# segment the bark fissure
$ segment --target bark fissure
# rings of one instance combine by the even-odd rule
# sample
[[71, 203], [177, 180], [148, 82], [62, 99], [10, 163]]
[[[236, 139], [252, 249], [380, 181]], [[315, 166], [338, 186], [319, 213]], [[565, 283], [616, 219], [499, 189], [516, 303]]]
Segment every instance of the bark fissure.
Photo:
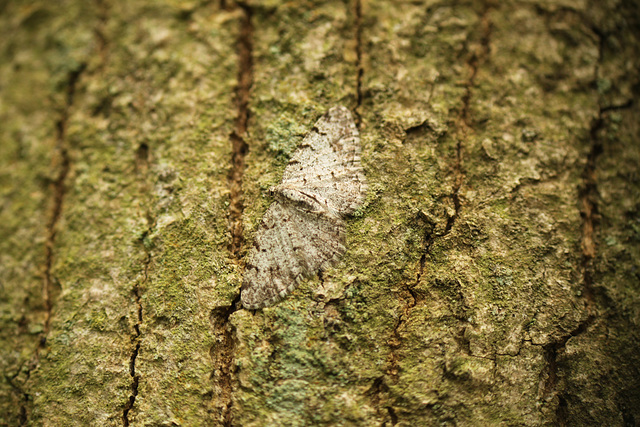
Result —
[[[149, 270], [151, 262], [151, 252], [147, 245], [147, 239], [151, 234], [155, 225], [155, 221], [152, 215], [151, 210], [147, 210], [146, 217], [148, 228], [141, 237], [139, 243], [141, 244], [145, 254], [143, 265], [142, 278], [133, 283], [132, 292], [136, 306], [136, 319], [133, 326], [134, 331], [131, 337], [132, 347], [129, 365], [129, 372], [131, 379], [131, 393], [127, 401], [124, 406], [122, 417], [123, 423], [125, 427], [130, 425], [129, 414], [133, 408], [139, 392], [140, 375], [136, 371], [136, 362], [141, 348], [142, 338], [141, 327], [144, 321], [141, 289], [141, 285], [146, 285], [149, 280]], [[147, 179], [147, 175], [149, 168], [149, 161], [150, 151], [149, 146], [145, 143], [141, 143], [136, 150], [134, 159], [136, 172], [140, 177], [140, 194], [148, 194], [149, 190], [149, 184]]]
[[[584, 303], [585, 317], [571, 332], [560, 339], [544, 346], [547, 365], [541, 375], [547, 375], [544, 388], [544, 396], [549, 396], [554, 393], [558, 396], [558, 403], [556, 409], [556, 424], [561, 425], [567, 425], [568, 421], [567, 402], [562, 393], [557, 390], [558, 382], [558, 356], [564, 351], [569, 340], [586, 332], [595, 321], [597, 317], [597, 305], [594, 290], [594, 261], [597, 255], [596, 237], [599, 218], [599, 207], [598, 203], [599, 193], [597, 178], [597, 161], [603, 150], [603, 141], [600, 134], [606, 127], [606, 115], [610, 112], [630, 108], [633, 104], [633, 100], [629, 100], [623, 104], [603, 106], [601, 96], [598, 100], [599, 107], [597, 115], [592, 121], [588, 133], [589, 151], [587, 155], [583, 172], [581, 186], [578, 193], [580, 212], [582, 221], [581, 240], [581, 259], [580, 266], [582, 273], [581, 283], [582, 287], [581, 292]], [[594, 81], [598, 81], [600, 65], [603, 58], [606, 34], [593, 25], [592, 29], [598, 40], [598, 59], [594, 68]]]
[[[130, 426], [129, 414], [134, 406], [138, 393], [140, 379], [140, 375], [136, 371], [136, 361], [140, 351], [142, 338], [140, 329], [143, 322], [143, 308], [141, 299], [140, 282], [136, 282], [132, 290], [136, 304], [137, 318], [134, 327], [134, 334], [132, 335], [133, 349], [130, 357], [129, 372], [132, 380], [131, 385], [131, 393], [123, 409], [123, 425], [126, 427]], [[149, 266], [151, 262], [151, 254], [147, 249], [147, 256], [144, 262], [144, 266], [142, 282], [144, 284], [148, 282]], [[150, 228], [142, 238], [144, 246], [144, 239], [150, 234], [151, 230]], [[137, 159], [140, 160], [140, 148], [137, 154]], [[144, 143], [141, 147], [146, 146]], [[146, 170], [146, 166], [142, 169]]]
[[585, 306], [588, 316], [592, 316], [594, 310], [592, 265], [596, 254], [595, 230], [599, 216], [597, 183], [596, 176], [597, 160], [602, 152], [602, 144], [598, 134], [604, 126], [604, 120], [602, 110], [600, 110], [598, 116], [593, 122], [589, 132], [591, 145], [582, 179], [582, 188], [579, 195], [581, 207], [582, 227], [582, 286], [583, 284], [582, 295], [585, 302]]
[[23, 402], [19, 409], [18, 421], [20, 426], [27, 425], [27, 414], [26, 405], [29, 399], [30, 399], [30, 395], [24, 391], [23, 387], [19, 385], [14, 381], [21, 371], [24, 365], [24, 362], [20, 364], [20, 365], [16, 371], [13, 375], [9, 375], [5, 374], [5, 379], [12, 389], [15, 394], [20, 396]]
[[130, 410], [133, 408], [138, 392], [139, 378], [136, 374], [135, 369], [135, 362], [139, 352], [140, 348], [140, 343], [138, 342], [131, 357], [130, 362], [130, 376], [132, 377], [132, 381], [131, 388], [132, 392], [123, 411], [123, 425], [128, 427], [130, 424], [129, 418], [128, 418]]
[[[464, 180], [463, 155], [464, 149], [463, 142], [472, 127], [470, 108], [475, 81], [479, 68], [486, 60], [490, 53], [490, 42], [492, 26], [488, 13], [491, 7], [487, 6], [482, 12], [480, 46], [478, 50], [472, 53], [467, 62], [470, 73], [465, 85], [465, 91], [462, 97], [462, 105], [455, 122], [455, 132], [457, 139], [453, 169], [454, 181], [453, 190], [450, 197], [454, 205], [454, 213], [448, 217], [444, 230], [439, 234], [426, 233], [423, 249], [416, 278], [415, 287], [419, 284], [423, 275], [428, 255], [432, 246], [436, 239], [443, 238], [450, 233], [459, 215], [461, 207], [461, 202], [459, 194]], [[410, 315], [411, 311], [418, 303], [418, 296], [411, 285], [407, 285], [406, 289], [409, 297], [404, 299], [403, 313], [399, 318], [392, 332], [390, 343], [391, 350], [384, 376], [378, 378], [370, 390], [379, 394], [389, 389], [385, 383], [385, 376], [389, 377], [394, 381], [398, 381], [399, 369], [399, 358], [397, 353], [402, 343], [402, 338], [400, 331]], [[391, 405], [387, 409], [393, 426], [399, 421]], [[381, 398], [379, 395], [375, 397], [379, 402]]]
[[[579, 194], [582, 223], [582, 255], [581, 259], [582, 281], [582, 287], [581, 291], [585, 307], [585, 318], [571, 332], [560, 339], [544, 346], [547, 365], [542, 374], [546, 376], [544, 391], [545, 397], [557, 392], [558, 374], [559, 368], [557, 358], [565, 349], [567, 342], [572, 338], [579, 336], [587, 331], [597, 318], [597, 306], [594, 291], [594, 268], [593, 263], [597, 255], [596, 232], [598, 226], [599, 212], [598, 202], [599, 192], [597, 184], [597, 161], [603, 150], [603, 145], [600, 133], [606, 126], [606, 112], [629, 108], [634, 104], [631, 100], [621, 105], [615, 105], [600, 107], [597, 117], [593, 119], [589, 132], [589, 139], [590, 147], [582, 177], [582, 182]], [[559, 392], [556, 413], [556, 420], [559, 425], [567, 425], [566, 399]]]
[[69, 74], [67, 86], [66, 101], [59, 119], [56, 124], [56, 130], [57, 152], [55, 162], [58, 164], [53, 167], [57, 169], [57, 174], [51, 185], [51, 191], [53, 200], [49, 219], [46, 229], [45, 260], [43, 286], [43, 291], [45, 310], [45, 316], [43, 330], [43, 335], [45, 339], [49, 332], [56, 289], [57, 285], [52, 275], [52, 268], [54, 255], [53, 251], [57, 235], [57, 228], [62, 212], [66, 190], [67, 177], [71, 166], [71, 162], [66, 141], [69, 116], [74, 100], [77, 83], [82, 73], [86, 69], [86, 64], [82, 64], [79, 68]]
[[[252, 9], [244, 3], [235, 3], [241, 11], [239, 34], [237, 42], [238, 72], [235, 95], [237, 108], [234, 129], [230, 136], [232, 148], [231, 167], [228, 178], [230, 190], [229, 225], [231, 237], [230, 250], [231, 256], [238, 264], [241, 260], [244, 242], [242, 217], [244, 208], [243, 201], [243, 178], [245, 166], [245, 157], [249, 149], [245, 139], [250, 115], [249, 105], [253, 76], [253, 34]], [[219, 420], [224, 426], [231, 426], [233, 422], [232, 410], [233, 402], [233, 384], [235, 348], [236, 347], [235, 332], [229, 318], [240, 307], [240, 294], [238, 294], [229, 306], [213, 309], [210, 317], [215, 337], [215, 342], [210, 351], [214, 369], [211, 375], [218, 412]]]
[[252, 50], [253, 26], [251, 16], [251, 9], [246, 5], [238, 4], [242, 11], [239, 36], [237, 44], [237, 53], [239, 65], [236, 91], [235, 95], [237, 108], [234, 129], [230, 136], [232, 148], [232, 166], [229, 173], [230, 199], [230, 208], [229, 217], [231, 236], [231, 253], [237, 259], [241, 258], [241, 249], [243, 245], [243, 227], [242, 218], [244, 207], [242, 198], [243, 194], [242, 184], [245, 165], [245, 157], [248, 151], [248, 146], [245, 140], [248, 125], [250, 93], [253, 79], [253, 65]]
[[366, 393], [370, 397], [372, 404], [379, 416], [383, 419], [382, 426], [384, 426], [387, 424], [386, 420], [388, 416], [388, 419], [393, 422], [387, 409], [386, 413], [382, 410], [388, 408], [383, 405], [383, 401], [382, 396], [389, 393], [389, 388], [385, 382], [384, 375], [375, 379], [372, 384]]
[[210, 376], [214, 384], [214, 394], [215, 398], [218, 403], [219, 421], [225, 426], [229, 426], [233, 425], [232, 409], [233, 403], [233, 389], [232, 378], [235, 372], [234, 365], [234, 360], [236, 343], [235, 336], [235, 330], [230, 322], [231, 315], [237, 310], [240, 303], [240, 295], [238, 295], [229, 307], [220, 307], [213, 310], [211, 314], [211, 322], [214, 328], [215, 344], [211, 348], [211, 354], [214, 364], [214, 370]]
[[454, 213], [448, 219], [443, 235], [447, 234], [453, 227], [461, 209], [460, 190], [464, 182], [465, 176], [463, 161], [464, 147], [463, 140], [467, 137], [473, 126], [471, 115], [471, 102], [473, 94], [473, 89], [480, 66], [486, 61], [490, 54], [490, 44], [492, 24], [489, 18], [489, 6], [486, 6], [483, 12], [480, 20], [481, 26], [481, 34], [479, 47], [471, 53], [467, 61], [467, 66], [470, 70], [468, 79], [465, 84], [465, 91], [462, 97], [462, 105], [455, 124], [457, 139], [454, 166], [454, 179], [453, 190], [451, 196], [454, 206]]
[[360, 109], [362, 105], [363, 98], [362, 87], [364, 71], [363, 67], [362, 58], [363, 53], [362, 48], [362, 4], [361, 0], [355, 0], [354, 4], [355, 26], [355, 39], [356, 61], [356, 105], [355, 112], [356, 126], [360, 129], [362, 120], [361, 117]]
[[584, 321], [580, 322], [576, 328], [560, 339], [548, 344], [543, 345], [545, 360], [547, 364], [545, 368], [542, 372], [542, 377], [546, 376], [546, 380], [544, 382], [543, 396], [548, 396], [554, 393], [558, 380], [558, 364], [557, 360], [558, 354], [564, 350], [567, 342], [572, 338], [578, 336], [586, 331], [588, 327], [594, 320], [594, 316], [589, 315]]
[[[73, 106], [77, 84], [86, 67], [86, 63], [82, 63], [78, 68], [68, 74], [65, 101], [59, 118], [56, 123], [56, 152], [53, 156], [53, 169], [55, 173], [55, 177], [50, 184], [50, 189], [52, 201], [48, 221], [46, 225], [45, 254], [42, 289], [44, 312], [43, 328], [38, 345], [30, 362], [25, 377], [29, 378], [32, 371], [37, 368], [41, 351], [45, 346], [50, 329], [58, 286], [53, 276], [52, 269], [54, 258], [54, 249], [56, 241], [58, 224], [61, 217], [66, 193], [67, 179], [71, 166], [71, 159], [69, 155], [67, 144], [67, 131], [70, 111]], [[28, 420], [27, 404], [31, 398], [30, 394], [20, 387], [17, 387], [22, 395], [22, 404], [19, 410], [21, 425], [28, 425]]]
[[399, 373], [399, 362], [397, 353], [402, 344], [402, 337], [400, 331], [409, 318], [411, 311], [417, 304], [415, 293], [410, 285], [406, 285], [404, 289], [405, 293], [401, 296], [403, 302], [402, 313], [399, 317], [391, 335], [391, 339], [389, 341], [389, 345], [391, 349], [388, 365], [386, 371], [386, 375], [390, 377], [393, 382], [397, 382]]

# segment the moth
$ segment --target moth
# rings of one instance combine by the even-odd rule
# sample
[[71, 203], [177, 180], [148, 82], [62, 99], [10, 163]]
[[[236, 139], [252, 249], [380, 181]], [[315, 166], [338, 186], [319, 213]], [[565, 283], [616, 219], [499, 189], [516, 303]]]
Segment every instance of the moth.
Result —
[[297, 148], [285, 169], [281, 183], [269, 189], [274, 201], [264, 215], [247, 258], [241, 293], [241, 300], [244, 308], [257, 309], [273, 305], [281, 300], [297, 287], [300, 281], [336, 264], [345, 252], [345, 218], [354, 213], [363, 203], [366, 191], [366, 181], [361, 162], [361, 151], [359, 134], [351, 112], [343, 106], [335, 106], [328, 110], [315, 124]]

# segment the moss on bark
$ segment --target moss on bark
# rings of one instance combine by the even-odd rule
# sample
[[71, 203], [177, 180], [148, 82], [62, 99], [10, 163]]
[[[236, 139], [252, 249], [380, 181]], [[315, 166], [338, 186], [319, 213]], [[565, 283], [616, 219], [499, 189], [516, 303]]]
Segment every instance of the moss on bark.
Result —
[[[0, 424], [59, 425], [387, 425], [462, 424], [572, 425], [581, 424], [633, 425], [640, 417], [638, 254], [640, 131], [637, 122], [638, 59], [637, 8], [630, 2], [525, 2], [401, 3], [378, 0], [232, 3], [117, 1], [67, 2], [63, 5], [14, 2], [1, 6], [0, 161], [0, 369]], [[277, 306], [254, 312], [237, 307], [244, 255], [270, 201], [266, 189], [279, 182], [287, 160], [308, 129], [326, 109], [340, 103], [357, 112], [369, 190], [365, 205], [348, 222], [347, 253], [340, 264], [309, 280]]]

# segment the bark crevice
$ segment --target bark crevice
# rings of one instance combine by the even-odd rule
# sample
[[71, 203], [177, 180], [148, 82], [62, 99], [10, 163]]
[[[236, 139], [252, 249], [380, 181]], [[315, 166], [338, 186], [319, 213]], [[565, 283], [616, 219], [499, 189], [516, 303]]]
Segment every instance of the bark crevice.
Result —
[[363, 63], [362, 32], [362, 22], [363, 18], [362, 11], [362, 0], [354, 0], [355, 32], [356, 67], [356, 99], [355, 118], [358, 129], [360, 129], [362, 120], [360, 111], [363, 99], [363, 93], [362, 88], [364, 72]]
[[606, 116], [608, 112], [630, 108], [633, 104], [632, 99], [623, 104], [600, 107], [597, 116], [593, 119], [589, 131], [589, 139], [590, 149], [587, 155], [579, 196], [582, 221], [581, 255], [582, 285], [581, 292], [585, 307], [585, 318], [570, 333], [558, 340], [544, 346], [547, 365], [546, 370], [542, 373], [547, 375], [544, 392], [547, 396], [553, 393], [558, 393], [558, 405], [556, 409], [556, 420], [559, 425], [567, 425], [566, 400], [562, 394], [557, 392], [558, 376], [559, 368], [557, 358], [564, 350], [569, 339], [579, 336], [587, 331], [597, 318], [597, 305], [594, 287], [594, 261], [597, 255], [596, 235], [600, 216], [598, 203], [599, 193], [597, 182], [597, 161], [603, 150], [603, 143], [600, 134], [606, 126]]
[[[42, 289], [44, 312], [43, 328], [38, 345], [30, 362], [26, 374], [26, 380], [30, 377], [32, 371], [36, 369], [39, 364], [40, 352], [45, 348], [48, 335], [50, 331], [53, 314], [53, 310], [59, 290], [59, 285], [53, 275], [52, 269], [54, 261], [54, 248], [56, 243], [57, 229], [62, 213], [67, 186], [67, 178], [72, 164], [67, 145], [67, 135], [68, 123], [76, 92], [78, 82], [87, 67], [87, 63], [81, 63], [78, 68], [68, 73], [66, 86], [65, 101], [56, 124], [56, 130], [55, 139], [56, 143], [52, 169], [54, 177], [49, 186], [52, 200], [50, 204], [49, 219], [46, 225], [45, 254]], [[28, 416], [27, 405], [32, 396], [22, 388], [10, 383], [18, 389], [23, 396], [20, 408], [20, 425], [28, 425]]]
[[[581, 239], [581, 255], [580, 268], [582, 272], [581, 285], [581, 294], [584, 302], [585, 318], [569, 333], [558, 340], [544, 346], [547, 365], [542, 374], [546, 376], [544, 395], [549, 396], [555, 393], [559, 399], [556, 409], [556, 421], [558, 425], [567, 425], [568, 421], [567, 401], [558, 388], [559, 355], [563, 353], [569, 340], [587, 332], [589, 328], [597, 319], [597, 305], [594, 287], [594, 261], [597, 255], [597, 230], [600, 216], [598, 203], [599, 195], [597, 176], [597, 162], [604, 149], [601, 134], [607, 126], [606, 120], [609, 112], [631, 108], [634, 104], [632, 99], [618, 105], [602, 105], [602, 100], [600, 96], [598, 102], [599, 106], [597, 115], [591, 122], [588, 132], [588, 138], [589, 150], [587, 154], [578, 196], [582, 222]], [[607, 35], [594, 25], [590, 27], [598, 39], [598, 59], [594, 68], [594, 81], [598, 80]]]
[[490, 54], [490, 48], [492, 28], [492, 24], [489, 18], [490, 5], [486, 5], [480, 18], [481, 32], [478, 49], [473, 49], [466, 62], [467, 67], [469, 70], [469, 76], [465, 84], [465, 89], [462, 99], [462, 105], [455, 123], [455, 134], [457, 139], [456, 146], [455, 159], [453, 168], [454, 182], [451, 197], [454, 207], [454, 213], [448, 218], [443, 235], [448, 234], [453, 227], [459, 215], [461, 207], [460, 190], [463, 184], [465, 177], [465, 172], [463, 163], [464, 147], [463, 141], [473, 129], [471, 106], [471, 102], [476, 78], [481, 65], [486, 62]]
[[239, 3], [238, 5], [243, 12], [240, 19], [240, 29], [237, 43], [238, 69], [237, 85], [235, 93], [237, 111], [233, 131], [230, 136], [232, 148], [232, 166], [229, 173], [230, 198], [229, 223], [231, 234], [231, 241], [230, 250], [234, 258], [241, 259], [241, 250], [244, 242], [242, 217], [244, 208], [242, 183], [245, 165], [245, 157], [248, 151], [248, 145], [245, 139], [248, 125], [250, 92], [253, 80], [253, 60], [252, 56], [253, 46], [253, 36], [252, 11], [250, 7]]
[[[464, 150], [463, 141], [472, 128], [471, 107], [472, 94], [479, 68], [486, 61], [490, 54], [490, 45], [492, 26], [489, 16], [490, 5], [487, 5], [483, 11], [480, 19], [481, 25], [481, 32], [479, 48], [471, 53], [466, 63], [471, 72], [465, 84], [465, 91], [461, 100], [462, 105], [455, 121], [455, 134], [457, 138], [453, 168], [454, 184], [450, 197], [454, 205], [454, 213], [448, 217], [444, 230], [440, 233], [436, 234], [429, 232], [425, 235], [423, 249], [416, 278], [415, 286], [419, 285], [424, 272], [428, 255], [432, 246], [436, 239], [443, 238], [450, 233], [459, 215], [461, 204], [459, 193], [464, 181], [465, 174], [463, 164], [463, 156]], [[419, 296], [411, 285], [406, 285], [405, 289], [408, 297], [404, 299], [403, 313], [399, 318], [391, 334], [390, 346], [391, 350], [385, 371], [385, 375], [376, 379], [369, 393], [375, 396], [374, 400], [380, 402], [382, 393], [386, 393], [389, 389], [385, 382], [387, 376], [394, 381], [398, 381], [399, 368], [398, 351], [403, 343], [400, 331], [410, 315], [411, 311], [418, 304]], [[390, 404], [387, 408], [393, 426], [398, 422], [398, 418]], [[464, 326], [458, 335], [464, 336]], [[461, 318], [462, 323], [467, 321]], [[468, 348], [466, 352], [470, 355]]]
[[236, 344], [235, 329], [230, 322], [230, 318], [233, 313], [238, 310], [240, 303], [240, 296], [239, 293], [230, 306], [217, 308], [211, 311], [211, 322], [214, 328], [215, 342], [210, 351], [214, 366], [214, 370], [210, 376], [214, 384], [214, 390], [213, 395], [219, 403], [217, 406], [219, 421], [224, 426], [233, 426], [233, 420], [232, 411], [233, 403], [233, 375], [235, 374], [234, 361]]
[[[246, 4], [239, 2], [235, 4], [241, 11], [237, 44], [238, 69], [237, 84], [235, 91], [236, 113], [234, 128], [230, 136], [232, 150], [231, 167], [228, 177], [230, 191], [229, 224], [231, 238], [229, 249], [233, 260], [239, 264], [243, 255], [244, 237], [243, 233], [244, 229], [242, 217], [244, 209], [243, 198], [243, 180], [245, 165], [245, 157], [250, 149], [245, 139], [250, 115], [249, 104], [253, 78], [253, 39], [254, 29], [252, 20], [253, 10]], [[235, 330], [230, 322], [230, 316], [240, 308], [240, 294], [238, 294], [229, 306], [214, 308], [211, 313], [210, 320], [214, 331], [215, 343], [210, 350], [214, 368], [211, 377], [213, 383], [215, 400], [219, 402], [217, 406], [219, 421], [225, 426], [233, 425], [232, 407], [233, 403], [233, 384], [235, 348], [236, 347]]]
[[[20, 407], [19, 410], [18, 420], [19, 426], [23, 426], [27, 425], [27, 421], [28, 419], [26, 405], [30, 399], [30, 395], [24, 391], [23, 387], [15, 382], [23, 367], [25, 362], [22, 362], [16, 371], [13, 375], [9, 375], [5, 374], [5, 379], [12, 389], [15, 394], [20, 396], [23, 402]], [[29, 375], [32, 368], [28, 370]]]
[[136, 398], [138, 394], [139, 377], [135, 371], [135, 364], [138, 353], [140, 349], [140, 342], [138, 342], [135, 347], [130, 360], [130, 375], [132, 378], [131, 390], [132, 392], [123, 411], [123, 425], [126, 427], [130, 426], [129, 416], [129, 412], [133, 407], [135, 403]]
[[[124, 407], [122, 417], [124, 427], [130, 426], [129, 414], [135, 404], [139, 391], [140, 375], [136, 371], [136, 363], [141, 348], [142, 338], [141, 327], [144, 321], [143, 314], [142, 296], [141, 285], [146, 285], [149, 280], [149, 270], [152, 258], [151, 252], [147, 240], [151, 234], [155, 225], [155, 220], [152, 215], [151, 210], [148, 209], [146, 213], [147, 229], [141, 237], [139, 242], [142, 246], [145, 256], [143, 263], [142, 278], [134, 283], [131, 291], [135, 301], [136, 319], [133, 326], [134, 331], [131, 337], [132, 347], [129, 365], [129, 374], [131, 378], [131, 393]], [[140, 143], [136, 150], [134, 159], [136, 172], [140, 177], [140, 194], [149, 194], [149, 184], [146, 178], [149, 169], [150, 147], [145, 143]]]
[[54, 157], [54, 168], [56, 175], [50, 186], [52, 197], [52, 204], [46, 229], [45, 260], [43, 286], [43, 291], [45, 310], [45, 316], [43, 330], [45, 341], [50, 329], [52, 313], [58, 286], [52, 274], [52, 269], [54, 258], [53, 250], [55, 245], [57, 234], [57, 228], [62, 212], [66, 192], [67, 178], [72, 164], [67, 145], [67, 131], [70, 112], [73, 105], [77, 83], [81, 75], [86, 68], [86, 64], [82, 63], [76, 70], [69, 73], [67, 84], [66, 100], [60, 117], [56, 124], [56, 153]]
[[[130, 358], [129, 369], [129, 373], [131, 377], [131, 393], [127, 401], [123, 410], [123, 425], [126, 427], [130, 426], [129, 413], [133, 408], [138, 395], [140, 376], [136, 371], [136, 361], [140, 351], [142, 339], [141, 334], [141, 326], [143, 322], [143, 308], [141, 299], [140, 282], [136, 282], [132, 290], [136, 305], [136, 313], [137, 317], [134, 326], [134, 334], [132, 335], [133, 349]], [[151, 260], [151, 254], [147, 249], [147, 256], [144, 262], [144, 266], [142, 282], [144, 284], [148, 283], [149, 267]], [[150, 228], [142, 238], [144, 246], [144, 240], [150, 234], [151, 230]]]

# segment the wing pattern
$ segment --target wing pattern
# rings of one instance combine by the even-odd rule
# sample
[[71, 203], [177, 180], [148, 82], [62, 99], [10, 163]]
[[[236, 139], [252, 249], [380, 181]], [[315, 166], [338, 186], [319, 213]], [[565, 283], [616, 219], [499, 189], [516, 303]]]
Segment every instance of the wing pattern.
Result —
[[265, 214], [247, 259], [241, 295], [243, 306], [250, 309], [262, 308], [276, 303], [292, 291], [300, 281], [336, 263], [344, 253], [344, 217], [351, 214], [362, 205], [367, 186], [360, 159], [360, 141], [357, 129], [349, 110], [341, 106], [335, 106], [321, 117], [296, 150], [284, 172], [282, 183], [270, 189], [275, 200]]

